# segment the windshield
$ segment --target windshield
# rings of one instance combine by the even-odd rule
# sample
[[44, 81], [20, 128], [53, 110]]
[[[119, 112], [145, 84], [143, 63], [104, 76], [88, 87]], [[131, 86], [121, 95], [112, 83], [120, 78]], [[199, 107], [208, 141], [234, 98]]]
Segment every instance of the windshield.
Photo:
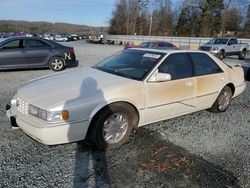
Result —
[[228, 40], [229, 39], [223, 38], [216, 38], [218, 39], [213, 39], [208, 42], [207, 44], [227, 44]]
[[144, 48], [148, 48], [150, 43], [148, 42], [142, 42], [140, 45], [140, 47]]
[[206, 43], [209, 44], [214, 44], [215, 39], [213, 39], [208, 42]]
[[119, 52], [97, 64], [94, 68], [106, 72], [124, 77], [133, 79], [138, 80], [143, 80], [145, 77], [150, 71], [166, 54], [164, 53], [153, 52], [149, 51], [133, 50], [126, 50]]

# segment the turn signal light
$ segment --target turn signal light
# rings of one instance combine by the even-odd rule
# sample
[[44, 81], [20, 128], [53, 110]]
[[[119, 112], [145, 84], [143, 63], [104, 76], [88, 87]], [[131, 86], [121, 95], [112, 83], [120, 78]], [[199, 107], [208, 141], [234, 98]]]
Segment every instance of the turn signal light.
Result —
[[67, 119], [68, 121], [69, 115], [68, 111], [65, 110], [61, 112], [61, 115], [62, 119], [66, 121]]

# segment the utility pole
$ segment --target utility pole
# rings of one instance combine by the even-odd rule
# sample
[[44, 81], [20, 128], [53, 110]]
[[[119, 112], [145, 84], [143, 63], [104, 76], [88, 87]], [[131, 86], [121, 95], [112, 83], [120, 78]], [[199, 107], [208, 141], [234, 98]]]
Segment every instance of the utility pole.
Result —
[[149, 36], [151, 36], [152, 28], [152, 19], [153, 17], [151, 13], [150, 20], [149, 32]]

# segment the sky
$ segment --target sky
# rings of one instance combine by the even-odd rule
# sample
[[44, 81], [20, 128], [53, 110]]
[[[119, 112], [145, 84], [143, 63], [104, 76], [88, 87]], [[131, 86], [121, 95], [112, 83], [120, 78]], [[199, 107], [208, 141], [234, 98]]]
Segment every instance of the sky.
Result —
[[83, 25], [96, 26], [109, 26], [109, 21], [112, 16], [112, 12], [115, 6], [116, 0], [0, 0], [0, 20], [15, 20], [38, 21], [48, 21], [53, 23], [58, 22], [70, 23]]

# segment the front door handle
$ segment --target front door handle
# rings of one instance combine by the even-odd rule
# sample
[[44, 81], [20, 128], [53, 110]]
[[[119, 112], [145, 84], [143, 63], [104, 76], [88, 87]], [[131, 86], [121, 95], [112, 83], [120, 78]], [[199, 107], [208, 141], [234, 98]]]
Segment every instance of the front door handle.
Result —
[[193, 82], [187, 82], [186, 85], [186, 87], [192, 87], [193, 86]]

